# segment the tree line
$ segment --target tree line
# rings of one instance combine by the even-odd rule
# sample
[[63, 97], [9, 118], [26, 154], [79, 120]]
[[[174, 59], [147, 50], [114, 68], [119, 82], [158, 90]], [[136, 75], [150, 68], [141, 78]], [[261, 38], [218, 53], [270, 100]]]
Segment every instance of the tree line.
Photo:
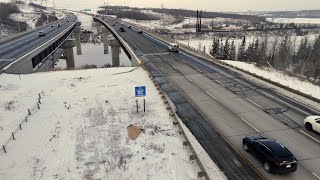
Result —
[[243, 37], [240, 45], [236, 49], [234, 40], [227, 39], [225, 40], [218, 38], [214, 38], [212, 46], [209, 53], [214, 57], [221, 60], [235, 60], [245, 62], [254, 63], [258, 66], [265, 67], [271, 67], [278, 70], [287, 71], [305, 76], [316, 81], [320, 81], [320, 35], [317, 36], [314, 42], [311, 42], [307, 37], [303, 38], [297, 47], [296, 39], [287, 35], [282, 38], [276, 37], [270, 38], [272, 37], [263, 36], [255, 39], [251, 42], [247, 42], [246, 37]]

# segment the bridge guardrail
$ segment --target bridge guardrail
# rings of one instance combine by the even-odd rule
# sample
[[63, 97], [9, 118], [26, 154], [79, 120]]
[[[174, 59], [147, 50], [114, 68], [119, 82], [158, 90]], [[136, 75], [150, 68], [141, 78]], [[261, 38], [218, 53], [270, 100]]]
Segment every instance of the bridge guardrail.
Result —
[[132, 66], [140, 66], [142, 62], [136, 55], [129, 45], [125, 42], [117, 32], [107, 23], [102, 19], [97, 17], [92, 16], [94, 17], [93, 18], [97, 20], [110, 30], [113, 35], [119, 40], [123, 47], [124, 48], [127, 50], [131, 57], [130, 58], [132, 59], [130, 59], [132, 63]]

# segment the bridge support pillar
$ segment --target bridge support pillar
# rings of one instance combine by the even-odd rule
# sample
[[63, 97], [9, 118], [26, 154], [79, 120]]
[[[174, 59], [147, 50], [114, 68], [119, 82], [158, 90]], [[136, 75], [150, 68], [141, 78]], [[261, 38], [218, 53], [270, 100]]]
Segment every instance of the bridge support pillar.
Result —
[[102, 27], [102, 32], [103, 40], [104, 50], [104, 54], [108, 54], [109, 53], [108, 48], [108, 36], [109, 32], [107, 28], [106, 27]]
[[97, 34], [98, 36], [101, 32], [101, 24], [98, 22], [96, 22]]
[[111, 47], [112, 59], [112, 66], [115, 67], [119, 67], [120, 65], [119, 53], [120, 45], [118, 41], [114, 38], [110, 38], [109, 40], [108, 38], [108, 43]]
[[74, 39], [68, 39], [62, 44], [62, 48], [63, 48], [65, 52], [64, 52], [66, 59], [67, 69], [74, 69], [75, 67], [74, 55], [73, 51], [73, 47], [77, 46], [76, 45], [76, 40]]
[[77, 26], [74, 31], [76, 39], [76, 43], [77, 55], [82, 55], [81, 43], [80, 39], [81, 27], [79, 26]]

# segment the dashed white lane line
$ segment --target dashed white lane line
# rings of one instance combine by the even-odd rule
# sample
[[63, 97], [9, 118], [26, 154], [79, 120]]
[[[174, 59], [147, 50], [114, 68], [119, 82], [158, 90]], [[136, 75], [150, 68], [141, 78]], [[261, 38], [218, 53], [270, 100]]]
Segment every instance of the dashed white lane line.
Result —
[[[299, 131], [310, 138], [319, 143], [320, 143], [320, 141], [313, 137], [307, 133], [301, 130], [299, 130]], [[319, 179], [320, 179], [320, 178], [319, 177]]]
[[246, 98], [248, 101], [257, 106], [261, 108], [261, 106], [250, 99], [248, 98]]
[[239, 118], [252, 128], [259, 133], [261, 132], [256, 128], [253, 126], [248, 122], [244, 119], [243, 118]]
[[215, 97], [208, 92], [206, 92], [209, 96], [216, 100], [217, 100], [216, 97]]
[[188, 77], [186, 76], [187, 79], [192, 82], [192, 80]]
[[313, 175], [319, 179], [320, 179], [320, 177], [316, 174], [313, 172], [312, 173]]
[[213, 80], [216, 82], [221, 85], [223, 85], [220, 81], [216, 80]]
[[182, 62], [186, 64], [187, 62], [183, 60]]
[[195, 68], [198, 72], [202, 73], [202, 71], [196, 68]]
[[171, 67], [176, 70], [178, 70], [173, 66]]

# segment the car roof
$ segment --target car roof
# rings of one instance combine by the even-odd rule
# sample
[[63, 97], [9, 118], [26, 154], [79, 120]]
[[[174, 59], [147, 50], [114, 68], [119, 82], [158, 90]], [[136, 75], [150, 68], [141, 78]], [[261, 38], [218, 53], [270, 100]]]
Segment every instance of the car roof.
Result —
[[294, 155], [285, 147], [285, 146], [281, 144], [277, 141], [273, 139], [258, 139], [260, 140], [256, 140], [258, 141], [265, 145], [267, 147], [279, 157], [289, 157]]

